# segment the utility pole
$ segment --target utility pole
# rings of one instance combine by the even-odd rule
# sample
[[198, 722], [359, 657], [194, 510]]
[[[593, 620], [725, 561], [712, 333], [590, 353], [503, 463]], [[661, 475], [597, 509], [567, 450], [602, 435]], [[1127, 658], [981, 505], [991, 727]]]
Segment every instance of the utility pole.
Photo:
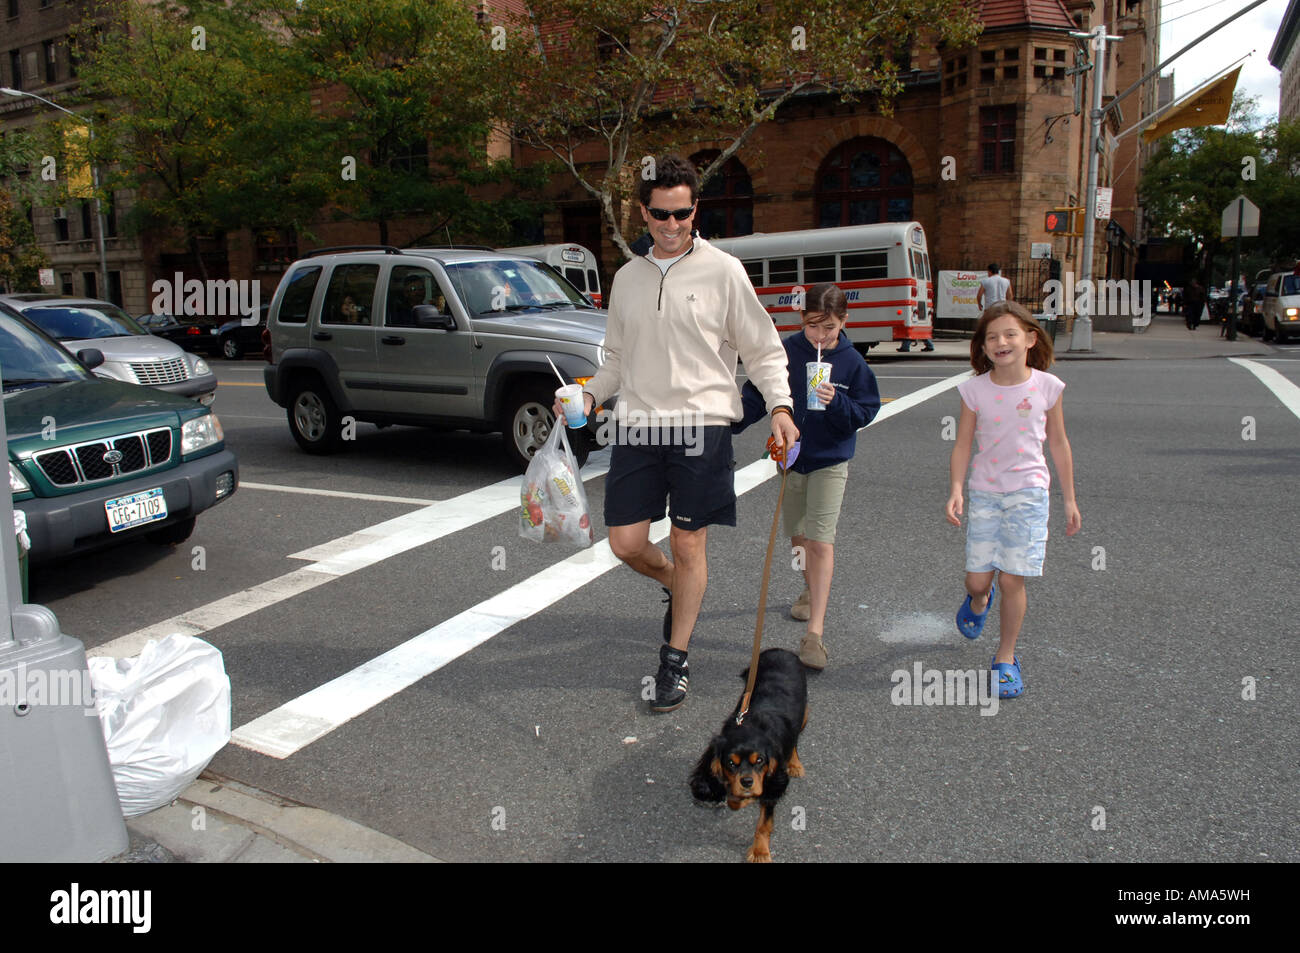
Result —
[[[1072, 38], [1091, 39], [1093, 54], [1093, 94], [1087, 143], [1088, 171], [1083, 213], [1085, 217], [1080, 281], [1093, 279], [1093, 257], [1095, 237], [1095, 218], [1100, 152], [1104, 145], [1101, 133], [1104, 114], [1102, 103], [1107, 42], [1122, 40], [1120, 36], [1108, 36], [1104, 24], [1098, 26], [1090, 33], [1071, 33]], [[1076, 312], [1069, 351], [1092, 351], [1092, 317], [1088, 309]], [[1094, 308], [1097, 296], [1095, 287], [1088, 299]]]

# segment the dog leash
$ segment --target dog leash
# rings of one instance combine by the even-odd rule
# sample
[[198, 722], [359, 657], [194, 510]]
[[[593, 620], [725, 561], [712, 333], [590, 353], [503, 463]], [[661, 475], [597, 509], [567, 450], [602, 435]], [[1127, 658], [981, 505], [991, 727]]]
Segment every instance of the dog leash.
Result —
[[755, 683], [765, 616], [772, 558], [782, 507], [788, 469], [787, 458], [790, 447], [783, 443], [778, 446], [774, 435], [768, 439], [767, 450], [773, 460], [777, 463], [781, 473], [781, 484], [770, 533], [763, 572], [751, 660], [746, 685], [735, 720], [737, 726], [741, 725], [747, 713]]

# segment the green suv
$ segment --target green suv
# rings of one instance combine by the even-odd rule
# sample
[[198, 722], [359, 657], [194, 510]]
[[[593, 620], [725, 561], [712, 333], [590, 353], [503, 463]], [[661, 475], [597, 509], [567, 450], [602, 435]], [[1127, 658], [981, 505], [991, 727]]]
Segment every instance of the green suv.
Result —
[[238, 484], [237, 457], [226, 448], [218, 417], [196, 401], [143, 386], [97, 378], [90, 370], [104, 360], [101, 352], [89, 347], [72, 356], [13, 309], [0, 302], [0, 365], [8, 441], [10, 485], [14, 508], [25, 511], [33, 564], [144, 536], [163, 545], [183, 542], [192, 532], [197, 514], [232, 495]]
[[[533, 259], [468, 248], [397, 249], [386, 245], [320, 250], [290, 266], [272, 298], [268, 323], [273, 357], [263, 373], [270, 398], [285, 409], [290, 430], [300, 447], [311, 454], [339, 451], [359, 420], [383, 425], [405, 424], [502, 433], [506, 452], [522, 469], [545, 441], [551, 429], [557, 369], [569, 381], [585, 383], [604, 361], [605, 314], [551, 267]], [[594, 444], [598, 422], [592, 413], [586, 430], [571, 435], [571, 444], [580, 464]]]

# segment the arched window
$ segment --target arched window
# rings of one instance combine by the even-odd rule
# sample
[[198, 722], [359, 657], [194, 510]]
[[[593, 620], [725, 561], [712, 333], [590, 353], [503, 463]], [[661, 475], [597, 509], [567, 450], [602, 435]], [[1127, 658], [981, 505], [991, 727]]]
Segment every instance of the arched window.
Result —
[[816, 220], [819, 227], [828, 227], [912, 220], [913, 178], [909, 163], [898, 149], [886, 140], [870, 137], [861, 137], [843, 143], [833, 149], [821, 165], [816, 180]]
[[[753, 233], [753, 189], [750, 176], [744, 165], [733, 155], [723, 166], [700, 190], [695, 225], [704, 239], [742, 236]], [[691, 161], [701, 172], [719, 156], [720, 150], [706, 150], [691, 156]]]

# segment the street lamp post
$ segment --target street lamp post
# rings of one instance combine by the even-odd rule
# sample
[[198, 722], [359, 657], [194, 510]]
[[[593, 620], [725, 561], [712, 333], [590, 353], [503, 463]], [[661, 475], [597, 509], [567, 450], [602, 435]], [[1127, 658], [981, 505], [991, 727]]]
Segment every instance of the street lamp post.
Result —
[[[92, 179], [93, 198], [97, 223], [97, 242], [99, 262], [99, 296], [108, 300], [109, 293], [105, 238], [106, 228], [99, 192], [100, 185], [97, 166], [92, 157], [88, 157]], [[86, 126], [88, 130], [88, 143], [93, 143], [94, 133], [93, 122], [51, 101], [33, 93], [0, 86], [0, 94], [17, 97], [34, 99], [65, 113]]]

